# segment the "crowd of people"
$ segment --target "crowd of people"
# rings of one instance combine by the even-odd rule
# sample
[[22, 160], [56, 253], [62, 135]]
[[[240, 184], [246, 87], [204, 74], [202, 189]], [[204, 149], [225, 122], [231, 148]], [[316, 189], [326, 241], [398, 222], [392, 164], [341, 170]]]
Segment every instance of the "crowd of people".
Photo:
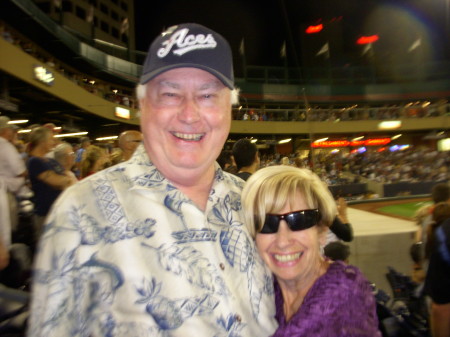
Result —
[[433, 181], [450, 181], [450, 159], [446, 151], [437, 151], [425, 146], [411, 146], [397, 151], [391, 151], [387, 148], [382, 151], [370, 150], [363, 152], [349, 152], [341, 151], [333, 153], [327, 151], [317, 153], [312, 160], [311, 154], [292, 153], [287, 155], [273, 154], [261, 154], [261, 167], [282, 164], [283, 160], [290, 165], [300, 167], [309, 167], [329, 185], [336, 185], [370, 180], [384, 184], [407, 182], [411, 183]]
[[21, 134], [20, 139], [15, 125], [9, 123], [9, 118], [5, 116], [0, 116], [0, 150], [3, 162], [0, 176], [7, 176], [4, 188], [6, 192], [6, 198], [1, 201], [2, 209], [2, 237], [6, 246], [10, 246], [12, 242], [12, 233], [20, 237], [18, 224], [21, 210], [20, 201], [26, 201], [25, 205], [32, 205], [33, 214], [28, 227], [22, 226], [20, 231], [30, 231], [32, 238], [27, 242], [30, 246], [32, 253], [43, 231], [43, 224], [54, 202], [65, 189], [88, 176], [113, 165], [129, 159], [132, 154], [142, 140], [141, 132], [134, 130], [125, 131], [118, 137], [116, 147], [112, 147], [105, 144], [92, 144], [89, 138], [85, 137], [81, 138], [79, 143], [72, 143], [65, 142], [54, 136], [59, 132], [54, 124], [33, 125], [30, 134]]
[[237, 120], [252, 121], [292, 121], [303, 122], [310, 121], [327, 122], [350, 121], [379, 120], [392, 120], [412, 118], [423, 118], [444, 116], [450, 113], [450, 105], [448, 101], [444, 99], [432, 103], [426, 102], [406, 103], [402, 105], [366, 106], [359, 107], [355, 106], [336, 107], [332, 106], [315, 106], [308, 109], [298, 107], [296, 108], [251, 108], [239, 109], [233, 112], [233, 119]]
[[[342, 162], [319, 158], [320, 167], [299, 168], [306, 163], [287, 157], [262, 160], [249, 141], [238, 142], [233, 150], [237, 163], [219, 157], [230, 130], [232, 107], [238, 100], [238, 91], [235, 87], [231, 50], [227, 41], [218, 33], [201, 25], [190, 23], [171, 27], [154, 39], [150, 47], [136, 91], [141, 111], [141, 133], [125, 131], [117, 141], [121, 151], [112, 156], [99, 146], [90, 144], [90, 139], [82, 139], [79, 149], [65, 143], [55, 145], [54, 128], [48, 125], [34, 127], [25, 144], [27, 152], [23, 159], [17, 149], [10, 167], [0, 162], [3, 203], [29, 179], [34, 196], [36, 214], [35, 231], [39, 246], [34, 257], [28, 337], [77, 336], [306, 336], [381, 337], [376, 309], [376, 301], [369, 282], [358, 268], [325, 256], [322, 250], [332, 235], [352, 237], [345, 214], [345, 203], [334, 199], [325, 182], [312, 170], [339, 171], [364, 163], [364, 157], [342, 158]], [[15, 130], [6, 117], [0, 117], [1, 155], [4, 149], [13, 150]], [[448, 230], [444, 221], [444, 235], [437, 227], [434, 241], [441, 243]], [[437, 305], [439, 314], [446, 316], [449, 303], [440, 301]], [[447, 325], [441, 324], [434, 337], [448, 336]], [[0, 269], [8, 257], [0, 248]], [[441, 252], [431, 249], [430, 258]], [[449, 163], [438, 155], [432, 159]], [[439, 266], [445, 265], [445, 259], [439, 259]], [[218, 160], [229, 168], [221, 169]], [[236, 166], [234, 173], [227, 172], [232, 166]], [[240, 157], [241, 149], [248, 154]], [[267, 166], [257, 169], [265, 161]]]

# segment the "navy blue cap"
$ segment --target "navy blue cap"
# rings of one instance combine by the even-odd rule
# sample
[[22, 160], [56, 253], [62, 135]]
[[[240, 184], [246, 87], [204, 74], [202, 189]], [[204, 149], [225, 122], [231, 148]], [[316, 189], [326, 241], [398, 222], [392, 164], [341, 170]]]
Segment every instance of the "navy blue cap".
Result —
[[157, 37], [152, 43], [149, 49], [143, 68], [143, 71], [139, 83], [144, 84], [162, 73], [175, 68], [190, 67], [201, 69], [206, 71], [217, 77], [224, 85], [231, 89], [234, 89], [234, 78], [232, 54], [231, 49], [227, 41], [221, 35], [210, 29], [201, 25], [193, 23], [187, 23], [171, 27]]

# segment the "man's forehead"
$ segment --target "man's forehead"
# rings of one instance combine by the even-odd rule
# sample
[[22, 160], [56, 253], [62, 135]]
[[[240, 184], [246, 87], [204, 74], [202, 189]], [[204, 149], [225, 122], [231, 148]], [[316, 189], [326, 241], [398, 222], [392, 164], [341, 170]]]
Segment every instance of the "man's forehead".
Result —
[[225, 88], [225, 86], [218, 78], [211, 74], [203, 70], [195, 68], [180, 68], [176, 69], [173, 69], [159, 75], [153, 79], [149, 83], [157, 86], [164, 87], [180, 88], [189, 83], [194, 82], [196, 86], [200, 89], [206, 89], [213, 88], [218, 89]]

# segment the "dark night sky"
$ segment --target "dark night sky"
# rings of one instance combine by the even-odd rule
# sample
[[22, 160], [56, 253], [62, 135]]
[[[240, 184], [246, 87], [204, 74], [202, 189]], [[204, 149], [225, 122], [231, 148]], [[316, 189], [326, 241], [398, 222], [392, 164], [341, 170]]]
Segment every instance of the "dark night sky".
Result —
[[433, 50], [435, 59], [449, 58], [449, 34], [445, 34], [445, 29], [450, 0], [277, 0], [171, 0], [157, 1], [135, 0], [136, 22], [136, 38], [138, 50], [146, 51], [153, 38], [165, 28], [175, 24], [186, 22], [197, 22], [218, 31], [230, 42], [235, 57], [239, 57], [239, 47], [241, 40], [245, 38], [245, 54], [248, 65], [282, 65], [283, 61], [280, 57], [280, 51], [283, 41], [287, 41], [287, 52], [291, 65], [300, 58], [302, 45], [300, 36], [305, 25], [329, 22], [337, 18], [341, 20], [343, 48], [347, 51], [354, 49], [357, 37], [376, 33], [380, 35], [377, 47], [389, 52], [399, 48], [405, 48], [421, 34]]

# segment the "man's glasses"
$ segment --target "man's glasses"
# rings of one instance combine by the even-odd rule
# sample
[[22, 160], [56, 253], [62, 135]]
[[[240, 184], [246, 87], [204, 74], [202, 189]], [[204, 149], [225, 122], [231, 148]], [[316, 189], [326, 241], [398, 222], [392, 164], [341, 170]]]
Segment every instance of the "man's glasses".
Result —
[[298, 231], [307, 229], [312, 227], [317, 224], [320, 220], [320, 214], [318, 209], [309, 209], [307, 210], [301, 210], [287, 213], [283, 214], [266, 214], [265, 221], [263, 226], [259, 233], [266, 234], [272, 234], [277, 233], [279, 228], [279, 224], [281, 220], [285, 220], [287, 222], [288, 226], [291, 231]]

